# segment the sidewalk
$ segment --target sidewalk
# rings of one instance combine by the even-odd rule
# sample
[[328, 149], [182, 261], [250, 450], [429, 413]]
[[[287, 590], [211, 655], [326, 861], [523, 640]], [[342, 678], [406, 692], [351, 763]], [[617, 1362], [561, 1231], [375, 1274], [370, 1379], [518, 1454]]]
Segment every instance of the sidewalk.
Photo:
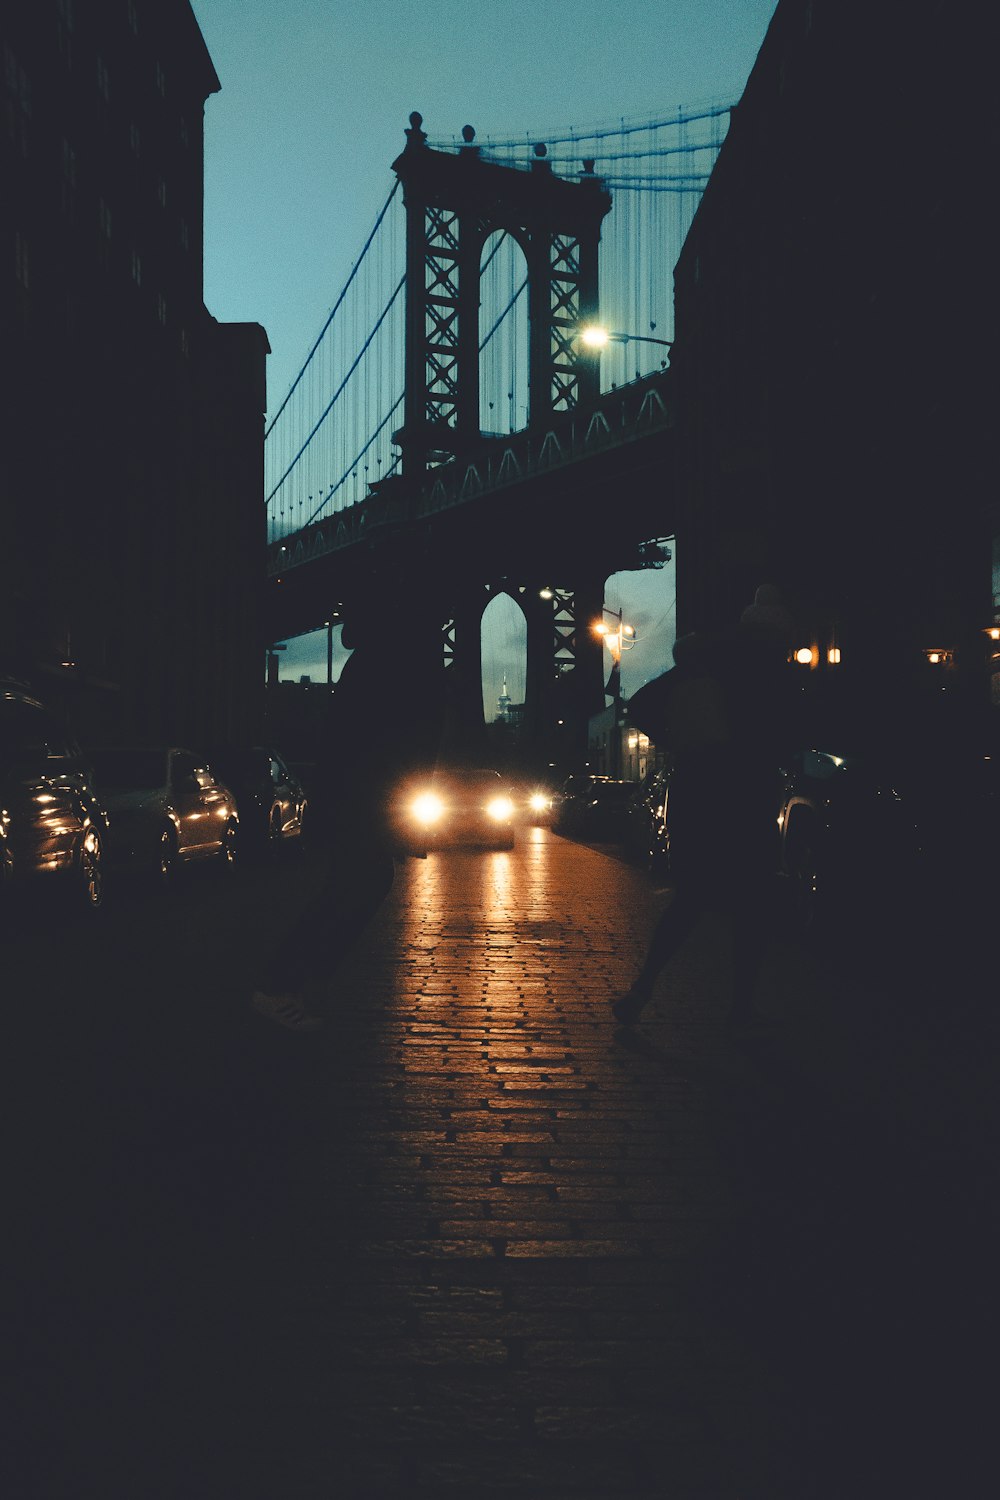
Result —
[[305, 1179], [308, 1253], [282, 1277], [274, 1314], [289, 1363], [272, 1371], [275, 1409], [290, 1395], [291, 1441], [261, 1457], [262, 1495], [305, 1497], [396, 1495], [622, 1497], [832, 1497], [975, 1493], [975, 1442], [987, 1430], [987, 1389], [970, 1363], [981, 1346], [971, 1289], [993, 1279], [984, 1245], [973, 1243], [985, 1206], [966, 1157], [978, 1122], [953, 1118], [967, 1060], [958, 1058], [955, 1088], [933, 1061], [941, 1021], [910, 1016], [871, 983], [825, 973], [794, 944], [777, 944], [761, 987], [773, 1034], [749, 1051], [735, 1046], [725, 1027], [727, 948], [723, 924], [707, 922], [663, 978], [655, 1007], [633, 1033], [614, 1027], [606, 1003], [627, 984], [663, 899], [636, 870], [541, 830], [523, 833], [513, 855], [451, 852], [404, 865], [387, 908], [334, 988], [318, 1068], [314, 1132], [320, 1181]]
[[[890, 964], [839, 942], [821, 959], [778, 935], [761, 983], [768, 1034], [740, 1048], [724, 1026], [729, 951], [722, 919], [707, 920], [663, 976], [653, 1007], [632, 1032], [615, 1027], [607, 1002], [628, 983], [667, 893], [607, 853], [526, 829], [513, 853], [448, 852], [404, 863], [385, 907], [331, 987], [326, 1030], [301, 1036], [261, 1020], [247, 1002], [266, 947], [319, 879], [318, 860], [185, 889], [174, 908], [136, 901], [39, 959], [36, 939], [8, 934], [9, 1163], [5, 1179], [11, 1458], [17, 1500], [360, 1500], [431, 1495], [453, 1500], [866, 1500], [993, 1497], [997, 1331], [997, 992], [948, 923], [887, 948]], [[98, 992], [82, 999], [80, 974], [101, 974]]]

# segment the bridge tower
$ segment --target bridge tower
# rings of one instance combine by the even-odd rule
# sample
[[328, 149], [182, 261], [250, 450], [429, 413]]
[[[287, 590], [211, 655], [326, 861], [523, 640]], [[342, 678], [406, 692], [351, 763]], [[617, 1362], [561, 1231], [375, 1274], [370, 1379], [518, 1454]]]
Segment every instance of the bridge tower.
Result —
[[[406, 219], [406, 311], [404, 424], [394, 438], [401, 450], [403, 482], [418, 489], [430, 469], [469, 452], [484, 440], [480, 425], [480, 280], [483, 249], [491, 234], [505, 230], [521, 248], [526, 262], [528, 307], [528, 428], [544, 431], [551, 417], [595, 400], [599, 394], [599, 360], [578, 346], [579, 326], [598, 313], [598, 255], [602, 222], [611, 207], [611, 197], [587, 160], [578, 181], [556, 178], [540, 144], [527, 171], [483, 160], [471, 126], [463, 127], [463, 145], [456, 153], [430, 149], [420, 114], [411, 114], [406, 146], [392, 166], [402, 184]], [[482, 588], [495, 580], [475, 578], [471, 598], [479, 600], [478, 614], [469, 599], [454, 609], [447, 650], [462, 682], [471, 738], [475, 738], [475, 717], [482, 727], [480, 628]], [[567, 663], [559, 659], [560, 636], [551, 611], [532, 607], [528, 613], [527, 710], [532, 730], [544, 720], [555, 682]], [[584, 620], [574, 620], [579, 676], [575, 697], [591, 711], [603, 705], [600, 650], [587, 650]], [[589, 613], [593, 608], [594, 585], [559, 579]]]

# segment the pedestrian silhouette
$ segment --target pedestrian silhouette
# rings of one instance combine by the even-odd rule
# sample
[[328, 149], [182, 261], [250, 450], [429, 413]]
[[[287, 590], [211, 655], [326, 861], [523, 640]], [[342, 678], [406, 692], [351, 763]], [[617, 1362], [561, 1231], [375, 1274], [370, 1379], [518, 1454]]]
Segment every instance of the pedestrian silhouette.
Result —
[[674, 766], [668, 789], [667, 815], [673, 895], [653, 933], [643, 964], [629, 990], [611, 1003], [614, 1016], [625, 1025], [635, 1022], [649, 1001], [659, 974], [709, 910], [723, 910], [731, 926], [733, 982], [730, 1018], [736, 1025], [750, 1022], [764, 942], [767, 897], [777, 865], [776, 821], [782, 752], [794, 741], [794, 701], [787, 661], [793, 622], [772, 585], [762, 585], [734, 631], [680, 637], [674, 648], [675, 667], [632, 696], [629, 718], [672, 754]]
[[352, 651], [332, 695], [322, 773], [329, 802], [327, 822], [329, 861], [327, 881], [270, 953], [251, 1003], [258, 1012], [293, 1030], [320, 1030], [326, 983], [357, 942], [365, 926], [383, 902], [393, 882], [396, 861], [404, 852], [393, 817], [401, 786], [414, 772], [434, 766], [442, 727], [445, 700], [441, 637], [435, 623], [425, 618], [418, 599], [408, 605], [396, 592], [391, 614], [383, 600], [353, 609], [343, 627], [342, 642]]

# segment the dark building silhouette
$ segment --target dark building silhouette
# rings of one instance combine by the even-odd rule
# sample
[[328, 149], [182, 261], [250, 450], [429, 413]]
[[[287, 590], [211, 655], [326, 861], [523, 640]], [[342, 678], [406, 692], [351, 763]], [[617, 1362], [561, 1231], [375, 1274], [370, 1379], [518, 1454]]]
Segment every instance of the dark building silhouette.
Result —
[[3, 563], [0, 640], [3, 663], [55, 694], [66, 692], [81, 735], [191, 739], [249, 735], [257, 725], [262, 698], [258, 579], [263, 555], [262, 445], [267, 339], [258, 324], [221, 325], [205, 310], [202, 274], [204, 104], [221, 87], [188, 0], [13, 0], [0, 19], [3, 113], [0, 165], [5, 195], [0, 300], [9, 388], [0, 427]]
[[671, 361], [676, 380], [679, 482], [686, 508], [678, 614], [684, 630], [736, 617], [762, 579], [782, 585], [819, 664], [839, 649], [842, 663], [905, 674], [926, 672], [931, 651], [951, 651], [955, 671], [982, 690], [994, 605], [991, 560], [1000, 523], [993, 494], [989, 407], [992, 383], [984, 350], [996, 318], [991, 278], [985, 275], [984, 209], [989, 194], [987, 92], [977, 88], [976, 55], [988, 47], [982, 12], [937, 3], [901, 8], [878, 0], [780, 0], [676, 269], [676, 340]]

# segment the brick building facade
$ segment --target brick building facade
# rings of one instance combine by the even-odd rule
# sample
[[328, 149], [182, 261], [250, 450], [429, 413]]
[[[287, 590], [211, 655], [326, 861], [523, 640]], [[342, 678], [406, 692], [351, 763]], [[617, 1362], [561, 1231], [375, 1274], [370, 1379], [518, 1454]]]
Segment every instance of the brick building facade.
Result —
[[258, 727], [262, 698], [258, 583], [264, 540], [262, 482], [266, 336], [259, 324], [221, 325], [205, 310], [202, 279], [203, 125], [205, 100], [221, 87], [188, 0], [14, 0], [0, 19], [3, 102], [0, 162], [7, 199], [3, 218], [0, 300], [11, 389], [0, 419], [3, 586], [0, 613], [1, 663], [65, 702], [85, 737], [188, 740], [250, 735]]

